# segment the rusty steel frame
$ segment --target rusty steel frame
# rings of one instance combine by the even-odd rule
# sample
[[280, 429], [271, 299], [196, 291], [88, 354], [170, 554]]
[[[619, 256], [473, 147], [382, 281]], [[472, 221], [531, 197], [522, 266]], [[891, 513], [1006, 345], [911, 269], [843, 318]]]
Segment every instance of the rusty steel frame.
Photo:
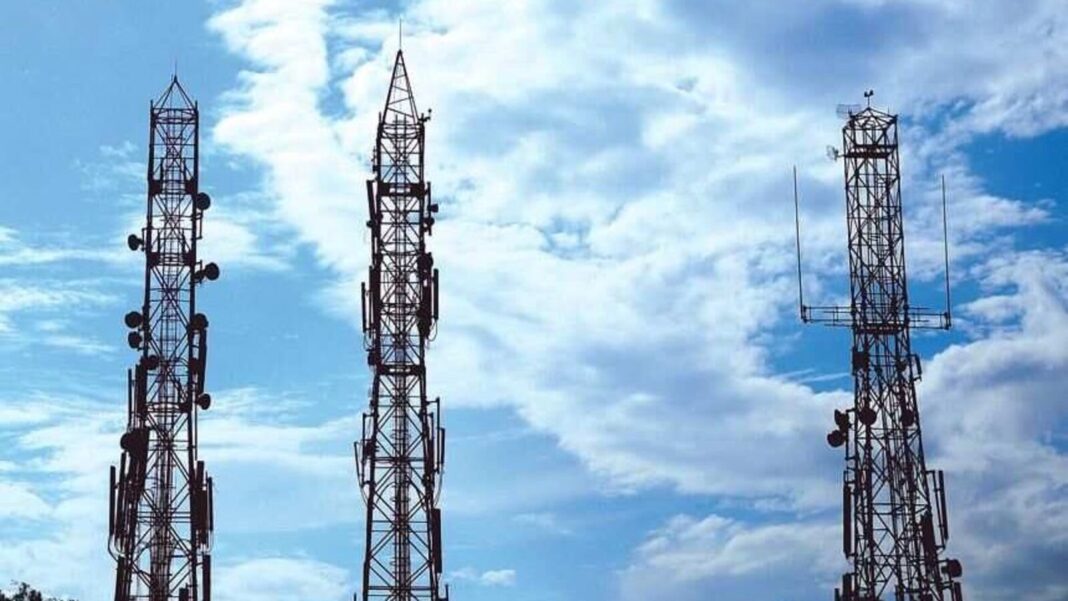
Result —
[[208, 319], [196, 310], [197, 284], [218, 277], [218, 266], [202, 264], [197, 255], [197, 243], [202, 234], [203, 211], [210, 205], [210, 198], [199, 190], [199, 111], [175, 76], [163, 94], [151, 104], [147, 183], [147, 211], [144, 229], [128, 238], [129, 249], [143, 251], [145, 259], [143, 307], [126, 315], [129, 345], [141, 354], [136, 366], [128, 372], [128, 422], [120, 441], [123, 450], [119, 466], [110, 468], [109, 550], [116, 561], [115, 601], [211, 601], [211, 555], [213, 524], [213, 482], [198, 455], [197, 413], [210, 405], [210, 396], [204, 392]]
[[836, 428], [826, 438], [833, 447], [845, 447], [846, 459], [843, 488], [843, 552], [852, 565], [834, 596], [839, 601], [962, 601], [960, 561], [942, 558], [949, 535], [943, 472], [926, 468], [916, 387], [921, 375], [920, 357], [912, 351], [911, 330], [916, 328], [947, 329], [951, 326], [948, 291], [948, 249], [946, 257], [947, 279], [947, 305], [942, 312], [910, 306], [907, 286], [900, 181], [898, 117], [872, 108], [868, 91], [868, 107], [849, 111], [842, 131], [844, 148], [831, 157], [843, 159], [846, 199], [851, 300], [849, 306], [806, 306], [800, 284], [800, 237], [798, 224], [798, 256], [800, 304], [802, 321], [852, 328], [852, 372], [854, 379], [854, 405], [835, 414]]
[[425, 124], [430, 118], [417, 112], [402, 52], [398, 51], [384, 110], [380, 115], [373, 161], [374, 179], [367, 182], [369, 218], [367, 225], [372, 234], [369, 280], [362, 287], [364, 341], [372, 376], [369, 411], [363, 415], [363, 435], [355, 450], [360, 486], [366, 502], [366, 528], [362, 591], [363, 601], [446, 601], [449, 589], [442, 586], [441, 514], [438, 504], [444, 461], [444, 430], [440, 424], [440, 399], [428, 399], [426, 387], [426, 349], [435, 332], [438, 315], [438, 271], [426, 246], [426, 237], [431, 234], [437, 205], [431, 201], [431, 186], [424, 178]]

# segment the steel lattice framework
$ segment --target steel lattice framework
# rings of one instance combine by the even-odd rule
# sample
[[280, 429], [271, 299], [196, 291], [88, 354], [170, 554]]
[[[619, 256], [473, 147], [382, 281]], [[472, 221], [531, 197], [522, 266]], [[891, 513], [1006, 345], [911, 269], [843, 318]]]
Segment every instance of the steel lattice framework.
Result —
[[367, 506], [362, 600], [435, 601], [448, 599], [447, 585], [442, 593], [441, 513], [437, 506], [444, 459], [444, 431], [440, 425], [440, 399], [427, 400], [425, 356], [427, 345], [435, 332], [438, 315], [438, 270], [433, 267], [433, 255], [426, 250], [426, 236], [430, 235], [438, 207], [431, 201], [431, 186], [424, 178], [425, 115], [418, 114], [402, 54], [398, 51], [384, 110], [380, 115], [373, 164], [375, 179], [366, 182], [372, 240], [369, 280], [362, 288], [364, 341], [373, 375], [369, 411], [363, 415], [363, 440], [355, 447], [360, 484]]
[[910, 330], [914, 328], [949, 329], [951, 321], [948, 302], [944, 313], [910, 306], [907, 287], [899, 167], [897, 116], [871, 109], [868, 91], [869, 107], [850, 111], [842, 133], [844, 170], [848, 229], [851, 303], [846, 307], [800, 305], [802, 320], [852, 328], [852, 367], [855, 395], [853, 408], [835, 412], [836, 429], [826, 437], [833, 447], [846, 446], [843, 494], [843, 550], [853, 569], [844, 575], [835, 599], [850, 601], [961, 601], [961, 565], [957, 560], [940, 558], [949, 536], [943, 473], [926, 469], [916, 388], [921, 372], [919, 357], [911, 349]]
[[211, 397], [204, 392], [208, 318], [196, 311], [196, 285], [205, 280], [215, 280], [220, 273], [214, 262], [203, 266], [197, 255], [197, 241], [201, 238], [203, 211], [210, 206], [210, 198], [199, 190], [198, 135], [199, 109], [182, 88], [176, 76], [161, 96], [151, 104], [146, 225], [139, 236], [133, 233], [127, 241], [131, 250], [143, 250], [146, 262], [143, 306], [125, 316], [129, 345], [141, 353], [136, 366], [128, 372], [128, 424], [120, 442], [123, 450], [118, 468], [111, 467], [109, 549], [116, 562], [115, 601], [210, 601], [211, 550], [213, 525], [212, 481], [197, 455], [197, 412], [209, 408]]

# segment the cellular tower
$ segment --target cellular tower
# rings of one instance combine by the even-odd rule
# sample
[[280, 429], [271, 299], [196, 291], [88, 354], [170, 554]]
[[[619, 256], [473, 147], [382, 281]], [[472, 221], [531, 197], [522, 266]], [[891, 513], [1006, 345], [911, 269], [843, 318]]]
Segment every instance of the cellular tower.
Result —
[[[919, 356], [911, 350], [911, 329], [949, 329], [950, 323], [947, 244], [946, 309], [941, 312], [910, 306], [907, 288], [898, 145], [898, 116], [871, 108], [871, 91], [865, 93], [868, 107], [844, 107], [843, 150], [833, 150], [833, 158], [842, 158], [844, 165], [850, 277], [850, 304], [846, 306], [805, 306], [800, 281], [800, 246], [798, 234], [798, 271], [802, 321], [851, 328], [853, 336], [851, 365], [855, 392], [853, 407], [833, 413], [836, 427], [826, 438], [832, 447], [844, 447], [846, 455], [843, 490], [843, 552], [852, 565], [835, 593], [836, 601], [961, 601], [961, 562], [942, 557], [949, 535], [943, 472], [926, 468], [916, 387], [922, 373]], [[945, 225], [945, 198], [943, 185], [943, 229]]]
[[211, 205], [210, 196], [200, 191], [198, 151], [198, 110], [175, 76], [161, 96], [151, 104], [147, 178], [147, 211], [144, 229], [128, 238], [129, 249], [145, 253], [143, 305], [125, 316], [129, 346], [141, 354], [134, 368], [128, 371], [128, 422], [120, 441], [122, 453], [118, 468], [110, 468], [109, 550], [117, 563], [114, 597], [116, 601], [211, 601], [211, 554], [213, 523], [212, 480], [198, 456], [197, 413], [210, 407], [211, 397], [204, 392], [208, 319], [196, 310], [197, 285], [220, 276], [215, 263], [201, 264], [196, 247], [202, 235], [203, 212]]
[[431, 201], [431, 185], [425, 181], [425, 126], [430, 117], [417, 111], [402, 52], [398, 50], [384, 109], [379, 118], [373, 161], [374, 179], [367, 181], [371, 258], [368, 281], [362, 286], [362, 316], [365, 348], [372, 375], [369, 410], [363, 416], [363, 435], [355, 450], [360, 487], [366, 503], [366, 532], [362, 579], [362, 601], [445, 601], [449, 591], [442, 581], [441, 513], [438, 505], [444, 458], [444, 431], [440, 424], [440, 399], [429, 400], [426, 383], [426, 349], [436, 332], [438, 313], [438, 273], [425, 239], [431, 234], [438, 206]]

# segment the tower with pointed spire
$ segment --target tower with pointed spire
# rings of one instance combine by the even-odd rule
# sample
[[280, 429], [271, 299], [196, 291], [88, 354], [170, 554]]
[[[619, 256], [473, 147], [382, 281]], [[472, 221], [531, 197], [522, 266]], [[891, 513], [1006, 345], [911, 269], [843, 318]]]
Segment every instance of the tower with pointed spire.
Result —
[[116, 562], [115, 601], [211, 601], [211, 552], [213, 525], [212, 480], [198, 456], [197, 414], [210, 406], [211, 398], [204, 392], [208, 318], [197, 310], [197, 285], [220, 276], [215, 263], [202, 264], [197, 254], [204, 214], [212, 200], [200, 189], [198, 147], [199, 110], [174, 76], [163, 94], [151, 104], [147, 178], [147, 211], [144, 229], [128, 237], [129, 250], [143, 252], [145, 259], [143, 304], [125, 315], [128, 345], [140, 355], [134, 368], [128, 371], [128, 422], [120, 441], [122, 452], [119, 466], [110, 468], [109, 550]]
[[438, 506], [444, 461], [444, 430], [440, 424], [440, 399], [429, 400], [426, 383], [426, 350], [435, 335], [438, 315], [438, 271], [425, 243], [433, 227], [438, 206], [432, 202], [430, 183], [425, 180], [425, 126], [430, 117], [417, 111], [402, 51], [397, 52], [384, 110], [380, 113], [372, 164], [374, 179], [367, 181], [371, 257], [368, 279], [361, 287], [364, 344], [372, 374], [369, 409], [363, 416], [362, 440], [355, 445], [360, 488], [366, 503], [366, 531], [362, 578], [362, 601], [448, 601], [448, 588], [442, 581], [441, 511]]

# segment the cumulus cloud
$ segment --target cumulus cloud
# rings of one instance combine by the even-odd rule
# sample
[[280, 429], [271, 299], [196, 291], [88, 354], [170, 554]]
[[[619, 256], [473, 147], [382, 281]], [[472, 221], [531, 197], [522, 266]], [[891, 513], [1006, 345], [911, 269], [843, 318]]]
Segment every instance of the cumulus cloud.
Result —
[[674, 516], [661, 528], [653, 532], [636, 551], [634, 561], [622, 574], [620, 599], [670, 598], [684, 600], [705, 598], [714, 590], [717, 597], [728, 600], [753, 598], [755, 589], [760, 589], [760, 598], [805, 598], [828, 580], [827, 575], [837, 567], [836, 546], [828, 543], [827, 533], [834, 526], [822, 522], [806, 521], [795, 523], [751, 526], [713, 514], [700, 519], [685, 515]]
[[[433, 243], [443, 263], [445, 321], [435, 358], [436, 374], [482, 373], [480, 378], [434, 376], [452, 404], [514, 405], [535, 425], [550, 432], [621, 487], [671, 482], [687, 490], [814, 497], [824, 494], [786, 468], [763, 479], [762, 491], [741, 491], [738, 484], [752, 479], [725, 466], [725, 474], [706, 474], [707, 462], [687, 443], [663, 449], [662, 430], [679, 427], [684, 441], [700, 422], [714, 424], [717, 407], [740, 413], [705, 438], [723, 440], [723, 451], [746, 452], [737, 444], [778, 427], [757, 415], [803, 413], [827, 402], [802, 400], [806, 391], [762, 374], [764, 351], [749, 341], [777, 319], [777, 298], [790, 284], [777, 271], [788, 257], [777, 228], [753, 216], [751, 205], [702, 202], [714, 190], [742, 187], [746, 200], [771, 207], [772, 195], [764, 183], [752, 183], [752, 174], [788, 160], [762, 152], [735, 162], [741, 144], [789, 151], [771, 142], [785, 128], [803, 135], [802, 121], [793, 115], [771, 120], [739, 99], [749, 82], [722, 57], [692, 53], [665, 74], [657, 64], [670, 51], [655, 44], [626, 53], [603, 53], [564, 36], [550, 25], [610, 32], [617, 26], [648, 39], [668, 41], [676, 27], [652, 17], [630, 24], [627, 12], [609, 8], [560, 17], [543, 5], [529, 5], [518, 34], [528, 46], [549, 49], [530, 69], [517, 70], [515, 14], [475, 3], [445, 6], [429, 2], [417, 12], [408, 44], [418, 98], [449, 118], [431, 138], [431, 158], [447, 192], [441, 234]], [[214, 133], [220, 144], [266, 163], [269, 186], [278, 191], [281, 210], [341, 278], [339, 309], [352, 316], [354, 282], [362, 275], [360, 179], [365, 171], [350, 149], [368, 145], [389, 62], [382, 55], [362, 54], [338, 83], [351, 116], [334, 120], [320, 112], [317, 99], [327, 90], [329, 61], [323, 48], [332, 36], [359, 46], [377, 24], [346, 19], [333, 31], [321, 4], [298, 8], [275, 2], [249, 2], [212, 20], [230, 46], [254, 64]], [[678, 113], [695, 115], [697, 129], [729, 131], [711, 153], [734, 165], [720, 173], [691, 161], [671, 161], [671, 152], [697, 153], [694, 131], [663, 120]], [[300, 38], [307, 52], [277, 51], [266, 40]], [[636, 415], [665, 415], [645, 432], [632, 432]], [[484, 141], [473, 138], [479, 119], [500, 119]], [[770, 407], [733, 406], [750, 395], [769, 399]], [[446, 83], [445, 72], [459, 64], [470, 77]], [[700, 391], [720, 389], [724, 397], [709, 407]], [[577, 73], [571, 55], [599, 64]], [[477, 35], [482, 52], [472, 53], [467, 42]], [[290, 90], [282, 100], [270, 91], [284, 84]], [[506, 372], [489, 366], [502, 360], [511, 366]], [[542, 115], [527, 124], [517, 115]], [[266, 129], [279, 129], [280, 135], [256, 135]], [[699, 81], [679, 83], [699, 72]]]
[[[911, 255], [918, 287], [939, 273], [940, 210], [936, 174], [949, 174], [954, 255], [960, 272], [998, 286], [992, 255], [1012, 256], [1013, 241], [1005, 230], [1047, 221], [1054, 204], [1032, 205], [989, 194], [968, 165], [961, 146], [982, 132], [1033, 135], [1065, 123], [1064, 86], [1056, 86], [1065, 30], [1057, 3], [1037, 1], [978, 12], [955, 2], [823, 2], [801, 8], [757, 1], [743, 11], [705, 3], [639, 1], [590, 5], [532, 2], [517, 6], [468, 1], [425, 0], [407, 5], [405, 47], [420, 106], [435, 108], [429, 135], [430, 172], [444, 210], [433, 244], [443, 275], [443, 323], [433, 357], [432, 384], [451, 405], [509, 406], [578, 457], [611, 489], [637, 490], [666, 485], [684, 493], [741, 497], [798, 511], [834, 507], [839, 461], [818, 444], [831, 407], [848, 403], [848, 391], [817, 394], [773, 370], [775, 353], [793, 350], [784, 328], [793, 297], [787, 166], [799, 162], [805, 196], [806, 241], [814, 296], [832, 296], [836, 289], [822, 276], [843, 276], [839, 168], [821, 157], [821, 148], [837, 138], [833, 104], [875, 86], [879, 102], [908, 110], [904, 151]], [[327, 294], [337, 312], [357, 322], [357, 283], [365, 268], [362, 179], [391, 59], [395, 16], [384, 12], [352, 13], [339, 4], [248, 0], [212, 18], [210, 26], [247, 63], [212, 135], [222, 147], [260, 162], [280, 215], [338, 278]], [[1037, 329], [1011, 330], [1026, 311], [994, 292], [969, 306], [969, 329], [982, 335], [933, 359], [923, 397], [953, 397], [942, 364], [966, 371], [990, 359], [976, 349], [1038, 337]], [[1058, 519], [1064, 512], [1055, 502], [1061, 456], [1030, 429], [1020, 440], [1046, 459], [1021, 507], [1042, 506]], [[931, 408], [927, 442], [951, 470], [970, 413]], [[1004, 492], [988, 461], [958, 493], [963, 499], [986, 486]], [[714, 550], [722, 540], [751, 540], [763, 526], [742, 525], [703, 545]], [[962, 533], [961, 552], [981, 565], [979, 546]], [[975, 581], [995, 599], [998, 577]], [[992, 531], [964, 516], [964, 531]], [[863, 48], [840, 36], [845, 30], [866, 41]], [[1007, 549], [1022, 551], [1028, 544], [1010, 537]], [[662, 538], [677, 547], [687, 538], [678, 533]], [[826, 45], [812, 44], [813, 32], [825, 33]], [[1026, 47], [1026, 60], [1002, 49]]]
[[[848, 390], [817, 394], [773, 368], [797, 342], [786, 331], [793, 298], [788, 166], [798, 162], [804, 191], [805, 245], [813, 295], [832, 296], [843, 269], [839, 167], [822, 158], [822, 148], [838, 136], [833, 106], [875, 86], [878, 102], [906, 110], [905, 157], [910, 246], [917, 283], [939, 275], [941, 220], [936, 173], [948, 174], [957, 276], [983, 285], [961, 317], [969, 338], [932, 358], [920, 396], [932, 464], [949, 471], [953, 551], [964, 558], [969, 599], [1064, 598], [1057, 570], [1066, 560], [1064, 411], [1066, 261], [1062, 252], [1015, 254], [1010, 229], [1051, 220], [1053, 201], [1033, 205], [988, 193], [960, 148], [978, 134], [1034, 135], [1066, 124], [1064, 10], [1052, 0], [999, 3], [855, 0], [810, 3], [754, 2], [743, 8], [714, 2], [512, 3], [424, 0], [406, 5], [406, 50], [421, 108], [435, 109], [429, 132], [430, 172], [444, 212], [432, 245], [443, 273], [443, 330], [432, 354], [432, 384], [450, 406], [509, 407], [599, 475], [600, 492], [665, 487], [689, 495], [743, 498], [754, 518], [678, 515], [650, 534], [621, 575], [621, 598], [648, 598], [668, 588], [675, 599], [751, 597], [752, 588], [824, 596], [838, 570], [821, 541], [838, 541], [833, 519], [841, 460], [819, 444], [832, 407], [849, 403]], [[225, 152], [254, 159], [264, 170], [263, 189], [212, 208], [204, 253], [224, 266], [284, 270], [292, 249], [273, 245], [293, 232], [337, 278], [325, 295], [337, 313], [356, 323], [358, 282], [365, 270], [363, 178], [392, 54], [395, 15], [329, 1], [246, 0], [221, 11], [208, 25], [247, 66], [224, 101], [211, 137]], [[94, 576], [111, 571], [100, 541], [106, 501], [99, 483], [115, 451], [117, 416], [78, 403], [67, 409], [40, 403], [0, 407], [8, 439], [33, 458], [2, 456], [5, 515], [45, 526], [0, 547], [0, 568], [63, 593], [106, 599], [109, 585]], [[234, 531], [307, 529], [349, 520], [357, 499], [347, 452], [354, 420], [306, 424], [256, 412], [268, 403], [257, 390], [223, 394], [204, 421], [205, 454], [220, 481], [219, 508]], [[343, 569], [313, 559], [275, 554], [220, 563], [219, 594], [339, 599], [353, 588]], [[2, 280], [0, 334], [17, 329], [11, 315], [109, 302], [83, 283]], [[14, 230], [1, 229], [0, 264], [15, 267], [111, 258], [69, 244], [26, 244]], [[89, 190], [134, 182], [135, 147], [127, 144], [100, 149], [126, 171], [87, 174]], [[516, 571], [465, 569], [454, 577], [490, 586], [512, 586]], [[518, 520], [551, 530], [559, 520], [541, 511]], [[268, 489], [240, 475], [264, 469], [278, 476]], [[769, 506], [797, 516], [791, 520], [760, 515]]]
[[949, 347], [931, 360], [921, 394], [933, 463], [946, 470], [951, 506], [951, 535], [970, 572], [967, 586], [983, 599], [996, 600], [1020, 598], [1054, 599], [1063, 597], [1068, 590], [1056, 574], [1068, 559], [1068, 499], [1068, 457], [1064, 452], [1064, 428], [1068, 415], [1064, 392], [1068, 382], [1068, 253], [1057, 250], [1014, 254], [993, 259], [983, 267], [979, 277], [987, 292], [983, 299], [967, 306], [965, 316], [986, 325], [977, 329], [974, 341]]
[[[972, 340], [953, 345], [934, 356], [927, 366], [920, 392], [929, 468], [945, 469], [950, 503], [950, 556], [961, 557], [965, 567], [964, 587], [968, 598], [992, 601], [1015, 599], [1060, 599], [1066, 591], [1059, 573], [1068, 539], [1068, 506], [1063, 495], [1068, 486], [1068, 460], [1063, 451], [1063, 425], [1068, 415], [1062, 392], [1068, 384], [1068, 256], [1062, 250], [1012, 254], [994, 259], [983, 266], [977, 276], [988, 294], [965, 308], [965, 319], [979, 319], [995, 329], [978, 331]], [[683, 599], [698, 598], [714, 591], [728, 599], [750, 596], [759, 569], [761, 591], [768, 583], [762, 570], [776, 574], [772, 585], [801, 598], [815, 598], [833, 586], [833, 578], [842, 567], [838, 552], [840, 523], [802, 515], [790, 523], [752, 526], [713, 514], [704, 518], [677, 516], [656, 531], [637, 549], [623, 580], [623, 598], [640, 598], [667, 585]], [[990, 311], [992, 299], [1005, 308]]]

